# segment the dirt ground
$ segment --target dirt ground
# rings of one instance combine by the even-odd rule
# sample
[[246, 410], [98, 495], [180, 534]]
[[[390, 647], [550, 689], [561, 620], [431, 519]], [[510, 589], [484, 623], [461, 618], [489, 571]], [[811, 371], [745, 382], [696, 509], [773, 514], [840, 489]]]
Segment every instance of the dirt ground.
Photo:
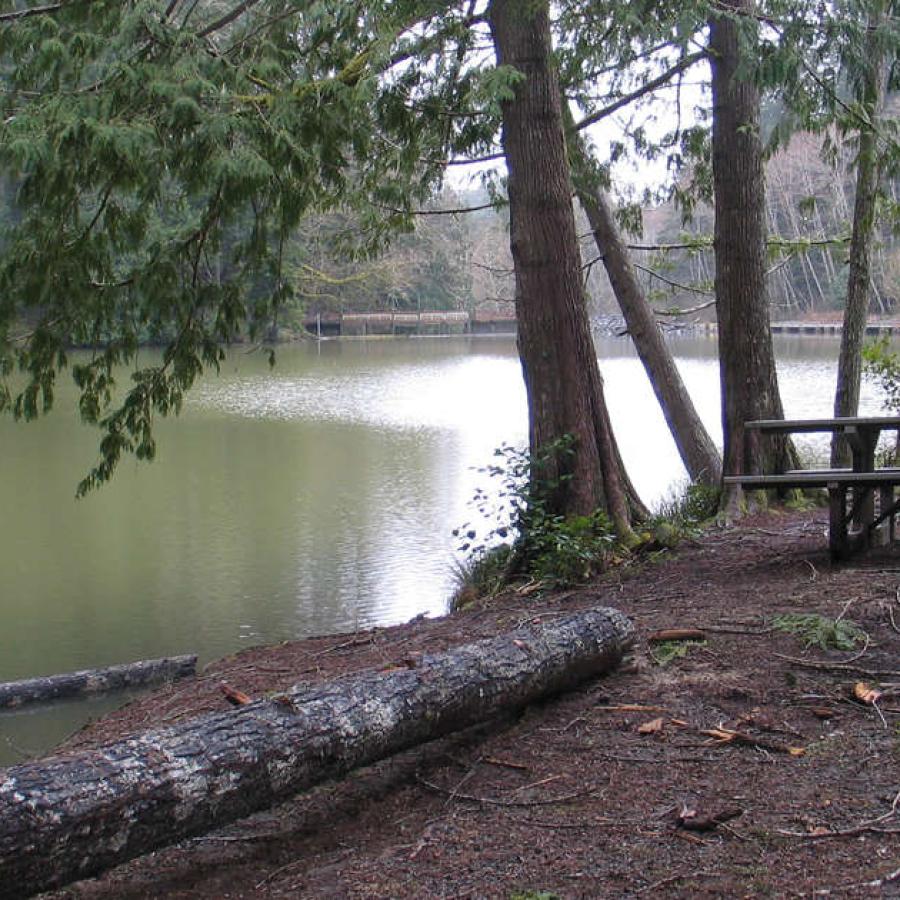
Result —
[[[67, 747], [87, 746], [205, 710], [224, 709], [221, 681], [254, 696], [294, 684], [400, 660], [411, 651], [435, 651], [591, 605], [615, 605], [634, 619], [640, 636], [634, 655], [615, 673], [521, 714], [396, 757], [211, 834], [183, 842], [51, 895], [60, 898], [223, 898], [256, 897], [374, 898], [841, 897], [900, 897], [900, 549], [885, 549], [840, 567], [830, 565], [826, 548], [826, 513], [819, 511], [767, 515], [731, 529], [713, 531], [665, 556], [633, 563], [580, 590], [541, 598], [511, 593], [488, 607], [435, 620], [250, 650], [210, 665], [202, 675], [144, 697], [74, 736]], [[808, 613], [856, 623], [865, 635], [852, 650], [821, 649], [773, 627], [773, 616]], [[653, 633], [672, 627], [702, 629], [703, 643], [657, 643]], [[883, 691], [874, 706], [853, 694], [859, 681]]]

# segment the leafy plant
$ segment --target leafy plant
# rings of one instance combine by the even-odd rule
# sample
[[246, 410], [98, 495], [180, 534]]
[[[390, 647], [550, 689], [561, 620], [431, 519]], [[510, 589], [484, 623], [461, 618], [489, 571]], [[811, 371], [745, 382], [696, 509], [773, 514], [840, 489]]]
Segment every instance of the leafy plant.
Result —
[[[863, 367], [863, 375], [877, 386], [883, 397], [886, 407], [891, 413], [900, 414], [900, 355], [891, 349], [888, 336], [884, 336], [864, 346], [862, 351]], [[892, 450], [886, 453], [880, 463], [887, 466], [895, 463], [900, 453], [896, 445]]]
[[679, 641], [671, 640], [659, 642], [650, 654], [656, 664], [663, 667], [675, 660], [685, 657], [691, 649], [700, 646], [705, 646], [706, 641]]
[[658, 502], [652, 516], [646, 523], [646, 528], [651, 540], [664, 547], [674, 546], [682, 539], [696, 534], [702, 524], [715, 516], [718, 508], [721, 493], [719, 488], [699, 483], [689, 483], [671, 489], [669, 493]]
[[465, 560], [456, 562], [453, 574], [456, 585], [450, 604], [454, 610], [462, 609], [481, 598], [492, 596], [500, 591], [506, 582], [508, 565], [512, 554], [512, 547], [508, 544], [501, 544], [494, 547], [480, 550]]
[[535, 455], [505, 444], [493, 452], [500, 461], [481, 470], [499, 482], [499, 489], [494, 493], [477, 488], [473, 501], [478, 513], [494, 524], [482, 534], [468, 522], [453, 531], [462, 541], [459, 550], [470, 554], [469, 560], [460, 567], [458, 597], [470, 597], [482, 587], [492, 593], [516, 575], [531, 579], [550, 587], [562, 587], [582, 582], [606, 567], [616, 547], [616, 536], [610, 520], [600, 510], [588, 516], [566, 517], [549, 512], [548, 500], [571, 475], [548, 476], [549, 463], [574, 454], [574, 437], [567, 436], [548, 445]]
[[859, 642], [865, 638], [865, 634], [856, 623], [845, 619], [832, 619], [816, 614], [784, 614], [772, 618], [772, 627], [780, 631], [795, 635], [804, 643], [805, 648], [816, 646], [823, 650], [834, 649], [845, 651], [852, 651]]

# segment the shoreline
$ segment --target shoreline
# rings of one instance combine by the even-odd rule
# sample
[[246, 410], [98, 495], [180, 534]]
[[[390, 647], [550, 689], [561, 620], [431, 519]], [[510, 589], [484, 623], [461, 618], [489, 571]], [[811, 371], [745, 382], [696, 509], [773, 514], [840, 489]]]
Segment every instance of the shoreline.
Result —
[[[820, 509], [804, 512], [775, 511], [747, 519], [733, 529], [711, 529], [667, 555], [611, 571], [584, 588], [541, 597], [506, 593], [495, 604], [399, 625], [245, 650], [210, 664], [198, 677], [146, 695], [82, 731], [61, 749], [75, 749], [224, 706], [220, 682], [257, 697], [295, 682], [315, 683], [365, 668], [391, 668], [413, 653], [432, 652], [593, 605], [617, 606], [637, 624], [640, 642], [632, 659], [611, 675], [532, 707], [514, 720], [493, 722], [378, 763], [206, 836], [187, 840], [52, 896], [85, 900], [154, 896], [178, 898], [299, 897], [499, 897], [544, 890], [560, 897], [628, 897], [665, 881], [669, 896], [778, 894], [786, 883], [801, 894], [884, 878], [891, 873], [890, 834], [867, 834], [867, 853], [858, 853], [858, 836], [829, 840], [830, 867], [822, 868], [820, 843], [804, 840], [804, 822], [834, 834], [889, 813], [897, 788], [890, 761], [895, 751], [896, 714], [884, 709], [891, 728], [885, 729], [874, 710], [852, 700], [853, 675], [842, 671], [852, 657], [865, 670], [891, 670], [900, 656], [900, 634], [892, 629], [884, 604], [895, 601], [899, 548], [881, 551], [849, 567], [831, 566], [823, 533], [826, 513]], [[852, 651], [810, 647], [771, 625], [775, 617], [803, 613], [851, 619], [872, 639]], [[682, 809], [713, 817], [730, 798], [739, 798], [729, 825], [694, 833], [678, 819]], [[703, 629], [704, 643], [675, 645], [649, 641], [654, 632], [679, 626]], [[859, 758], [877, 760], [859, 780]], [[731, 741], [728, 729], [743, 733], [750, 744]], [[776, 749], [788, 745], [798, 748], [796, 757]]]

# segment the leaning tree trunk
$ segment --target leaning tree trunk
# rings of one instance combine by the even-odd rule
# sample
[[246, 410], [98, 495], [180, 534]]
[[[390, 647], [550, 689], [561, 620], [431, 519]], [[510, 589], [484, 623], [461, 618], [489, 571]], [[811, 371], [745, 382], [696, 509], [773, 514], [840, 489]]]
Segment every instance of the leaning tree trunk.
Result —
[[[763, 438], [743, 428], [747, 420], [783, 418], [771, 333], [765, 275], [765, 189], [762, 147], [759, 131], [759, 91], [753, 83], [737, 74], [742, 51], [735, 15], [754, 15], [754, 0], [723, 0], [710, 22], [713, 111], [713, 166], [715, 205], [714, 245], [716, 265], [715, 286], [718, 329], [724, 442], [723, 465], [725, 475], [765, 473], [797, 466], [793, 445], [787, 437]], [[733, 487], [725, 497], [726, 511], [735, 515], [739, 511], [740, 487]]]
[[[850, 246], [847, 294], [844, 314], [834, 407], [834, 416], [852, 416], [858, 413], [861, 378], [861, 357], [869, 304], [871, 273], [871, 253], [874, 234], [879, 176], [879, 156], [877, 142], [877, 124], [886, 72], [882, 43], [878, 38], [877, 31], [884, 15], [873, 11], [869, 19], [867, 34], [867, 55], [862, 90], [861, 107], [867, 112], [870, 127], [860, 128], [857, 161], [857, 173], [852, 232]], [[831, 456], [832, 466], [849, 465], [850, 449], [845, 439], [836, 435], [832, 443]]]
[[569, 153], [577, 197], [588, 218], [600, 256], [637, 352], [645, 369], [684, 465], [692, 481], [719, 486], [722, 469], [720, 456], [695, 408], [651, 307], [637, 278], [608, 199], [582, 140], [576, 135], [570, 135]]
[[152, 850], [238, 819], [327, 779], [567, 689], [613, 668], [634, 639], [631, 622], [616, 610], [599, 608], [576, 614], [541, 627], [525, 628], [435, 655], [425, 655], [414, 668], [370, 670], [320, 685], [297, 685], [284, 694], [227, 712], [212, 714], [95, 749], [0, 770], [0, 898], [24, 897], [95, 873]]
[[556, 453], [541, 475], [554, 488], [546, 499], [548, 512], [566, 515], [587, 515], [605, 509], [622, 539], [633, 539], [632, 516], [646, 513], [623, 468], [609, 418], [581, 280], [581, 263], [571, 199], [572, 194], [557, 76], [552, 66], [548, 0], [525, 4], [511, 0], [491, 0], [488, 13], [498, 64], [514, 67], [522, 76], [512, 100], [504, 101], [502, 142], [509, 174], [508, 185], [512, 253], [516, 279], [518, 345], [528, 399], [530, 448], [537, 456], [567, 436], [575, 437], [574, 454]]

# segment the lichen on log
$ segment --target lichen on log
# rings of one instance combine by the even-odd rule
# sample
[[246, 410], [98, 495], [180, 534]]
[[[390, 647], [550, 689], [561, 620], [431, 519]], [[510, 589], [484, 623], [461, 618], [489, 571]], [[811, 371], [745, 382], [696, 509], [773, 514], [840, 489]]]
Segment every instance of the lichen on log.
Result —
[[196, 673], [197, 655], [183, 655], [115, 665], [109, 667], [81, 670], [75, 672], [0, 683], [0, 709], [17, 707], [27, 704], [52, 701], [152, 684], [167, 680], [173, 680]]
[[23, 897], [97, 873], [146, 852], [236, 820], [323, 781], [417, 745], [560, 692], [614, 668], [633, 641], [633, 625], [617, 610], [598, 608], [421, 658], [417, 667], [383, 671], [369, 670], [317, 685], [298, 684], [275, 701], [265, 700], [141, 734], [95, 749], [0, 769], [0, 898]]

